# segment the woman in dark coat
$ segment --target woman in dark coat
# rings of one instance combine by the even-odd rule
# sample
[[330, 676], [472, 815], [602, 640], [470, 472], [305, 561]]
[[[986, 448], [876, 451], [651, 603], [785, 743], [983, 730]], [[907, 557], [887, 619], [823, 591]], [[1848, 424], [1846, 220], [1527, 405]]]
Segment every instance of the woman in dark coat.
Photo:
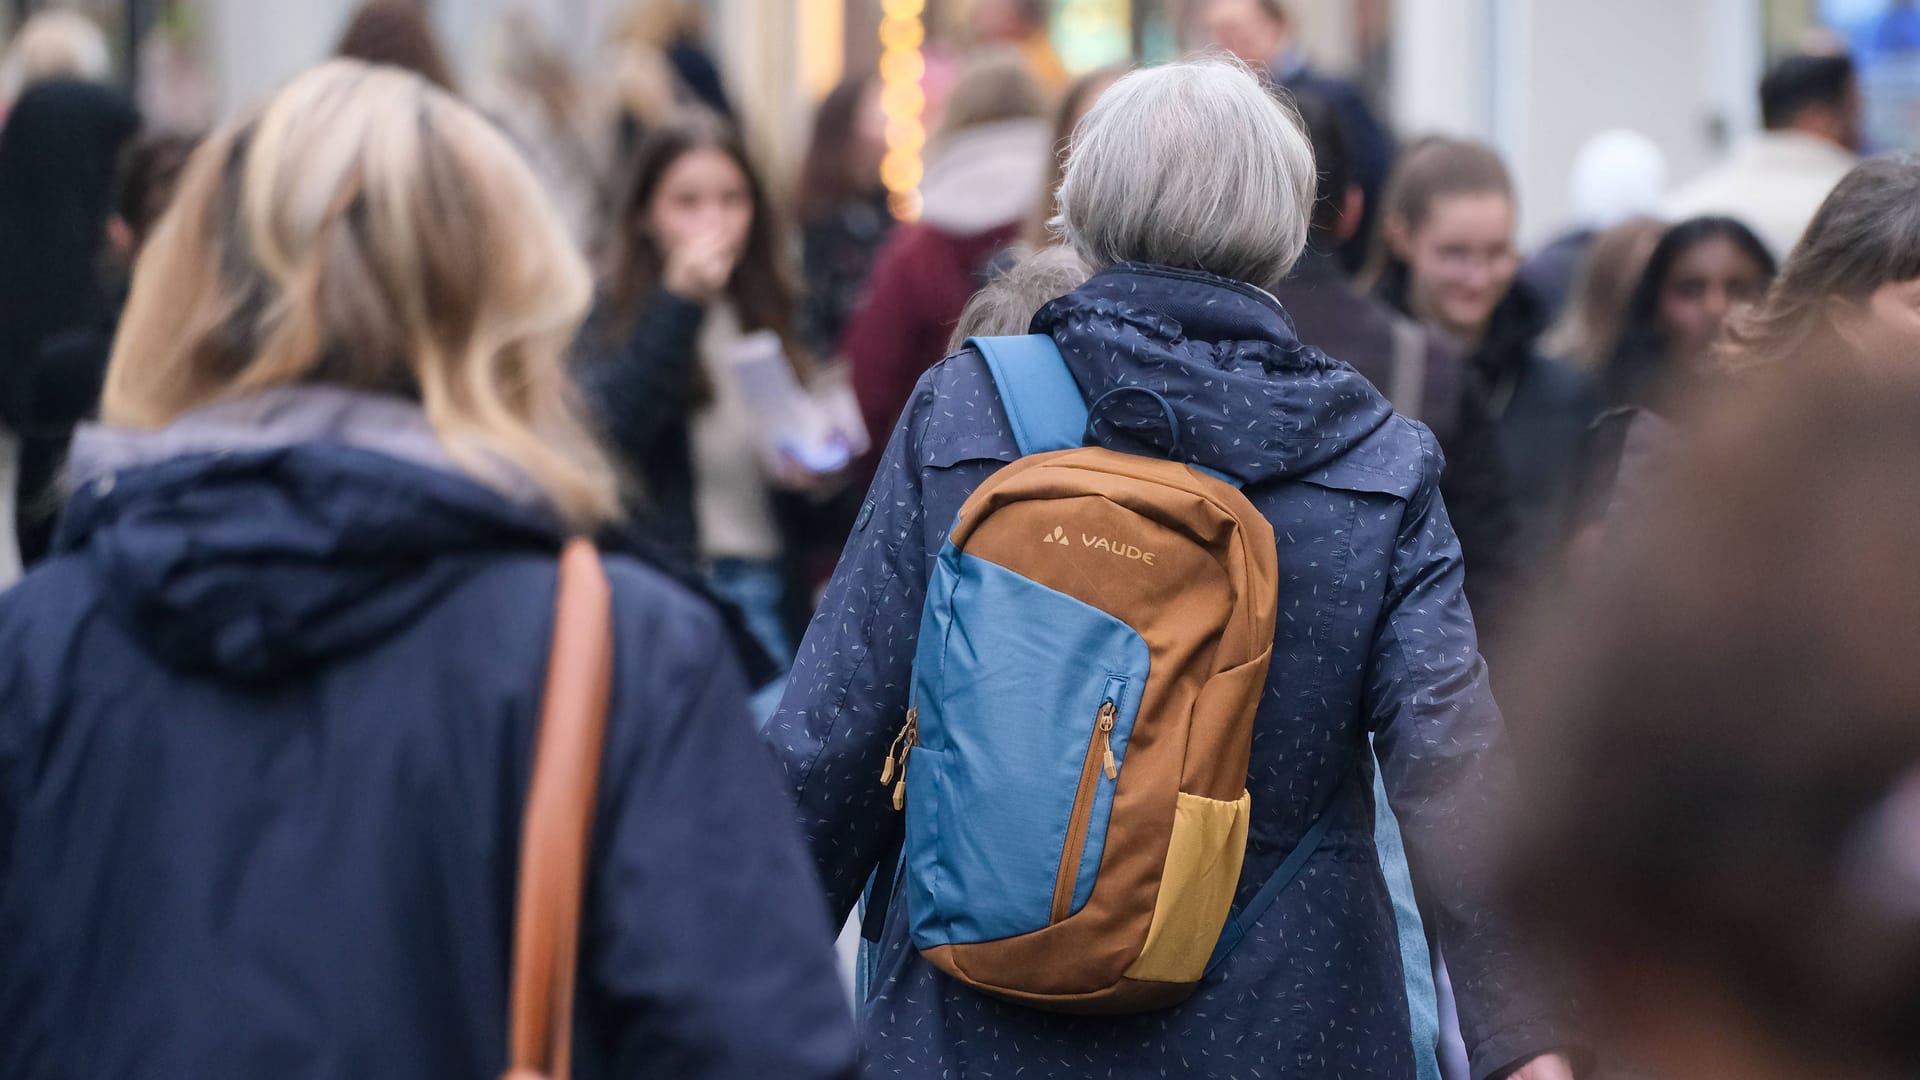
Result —
[[[175, 208], [141, 262], [102, 400], [103, 426], [82, 432], [72, 453], [75, 493], [53, 557], [0, 599], [0, 1076], [21, 1080], [84, 1076], [494, 1076], [503, 1072], [518, 840], [546, 670], [560, 542], [617, 512], [614, 471], [573, 409], [565, 348], [591, 297], [590, 277], [529, 170], [488, 122], [411, 74], [338, 60], [303, 76], [195, 155]], [[711, 611], [639, 563], [609, 556], [616, 658], [582, 917], [575, 1076], [849, 1077], [853, 1037], [811, 877]]]
[[118, 310], [120, 288], [102, 272], [118, 157], [139, 129], [140, 116], [122, 93], [95, 83], [59, 80], [36, 85], [18, 100], [0, 132], [0, 423], [21, 439], [20, 469], [14, 497], [14, 518], [23, 562], [30, 564], [47, 554], [59, 501], [54, 481], [73, 421], [44, 423], [34, 403], [34, 386], [46, 346], [64, 334], [96, 332], [110, 326]]
[[[1151, 1016], [1081, 1017], [1044, 1013], [985, 996], [941, 974], [908, 940], [910, 900], [881, 877], [871, 998], [862, 1004], [872, 1072], [913, 1079], [1019, 1071], [1023, 1077], [1277, 1075], [1412, 1078], [1434, 1049], [1413, 1034], [1398, 932], [1374, 843], [1370, 732], [1406, 838], [1420, 894], [1452, 967], [1476, 1077], [1566, 1078], [1570, 1035], [1501, 923], [1468, 889], [1462, 850], [1509, 781], [1502, 734], [1463, 595], [1460, 552], [1437, 493], [1441, 460], [1430, 432], [1400, 417], [1355, 369], [1298, 342], [1281, 307], [1259, 284], [1280, 281], [1305, 246], [1315, 182], [1311, 151], [1296, 123], [1243, 68], [1215, 61], [1170, 65], [1129, 75], [1104, 95], [1080, 127], [1060, 197], [1067, 244], [1100, 272], [1034, 317], [1033, 330], [1051, 336], [1088, 401], [1122, 385], [1149, 388], [1170, 402], [1186, 435], [1182, 460], [1237, 477], [1277, 534], [1282, 611], [1252, 743], [1252, 822], [1237, 900], [1243, 904], [1323, 813], [1332, 831], [1222, 966], [1183, 1004]], [[1018, 452], [985, 362], [969, 349], [936, 364], [915, 388], [766, 737], [782, 759], [834, 914], [843, 917], [901, 840], [901, 822], [877, 776], [904, 718], [931, 566], [963, 501]], [[1138, 184], [1141, 175], [1182, 196], [1168, 199]]]

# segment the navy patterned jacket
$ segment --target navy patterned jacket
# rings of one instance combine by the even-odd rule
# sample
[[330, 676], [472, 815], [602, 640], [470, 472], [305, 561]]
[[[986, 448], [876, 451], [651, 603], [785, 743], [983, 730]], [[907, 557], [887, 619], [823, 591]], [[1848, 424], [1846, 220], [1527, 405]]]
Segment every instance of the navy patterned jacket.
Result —
[[[1237, 476], [1276, 530], [1281, 586], [1272, 670], [1257, 721], [1249, 780], [1254, 814], [1238, 903], [1253, 893], [1322, 810], [1335, 816], [1327, 840], [1224, 965], [1186, 1004], [1160, 1014], [1099, 1018], [1052, 1015], [989, 999], [944, 977], [911, 948], [900, 898], [890, 906], [863, 1024], [870, 1075], [886, 1077], [1412, 1077], [1415, 1066], [1393, 913], [1374, 849], [1368, 735], [1375, 734], [1386, 787], [1404, 827], [1418, 892], [1453, 974], [1475, 1077], [1488, 1077], [1567, 1042], [1547, 993], [1525, 974], [1503, 925], [1474, 896], [1471, 842], [1498, 803], [1510, 770], [1463, 589], [1460, 550], [1437, 490], [1443, 460], [1427, 428], [1400, 417], [1356, 370], [1298, 342], [1280, 304], [1260, 289], [1192, 271], [1122, 264], [1039, 311], [1032, 330], [1052, 335], [1089, 400], [1118, 385], [1147, 386], [1171, 400], [1183, 426], [1185, 459]], [[843, 918], [899, 835], [901, 822], [876, 774], [903, 717], [928, 571], [963, 500], [1017, 452], [985, 363], [971, 350], [948, 358], [924, 376], [888, 448], [845, 555], [802, 646], [784, 703], [767, 731], [797, 795], [802, 824], [834, 910]]]

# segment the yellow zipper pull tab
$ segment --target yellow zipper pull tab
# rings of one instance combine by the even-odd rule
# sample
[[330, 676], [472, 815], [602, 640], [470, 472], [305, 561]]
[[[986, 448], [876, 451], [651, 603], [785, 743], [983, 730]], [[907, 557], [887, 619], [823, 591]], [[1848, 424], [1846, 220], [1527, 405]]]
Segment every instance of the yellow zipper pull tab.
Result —
[[1104, 743], [1103, 766], [1106, 777], [1110, 780], [1117, 779], [1117, 763], [1112, 749], [1111, 734], [1115, 725], [1116, 709], [1112, 702], [1102, 704], [1097, 723], [1097, 729], [1100, 733]]
[[[917, 708], [909, 708], [906, 725], [896, 742], [899, 746], [898, 757], [898, 778], [893, 787], [892, 804], [896, 811], [904, 810], [906, 791], [906, 767], [911, 750], [917, 745]], [[893, 760], [891, 756], [882, 778], [883, 785], [893, 776]]]
[[880, 777], [880, 785], [885, 786], [893, 782], [897, 766], [900, 771], [904, 771], [904, 753], [902, 746], [917, 727], [917, 708], [910, 707], [904, 725], [890, 745]]

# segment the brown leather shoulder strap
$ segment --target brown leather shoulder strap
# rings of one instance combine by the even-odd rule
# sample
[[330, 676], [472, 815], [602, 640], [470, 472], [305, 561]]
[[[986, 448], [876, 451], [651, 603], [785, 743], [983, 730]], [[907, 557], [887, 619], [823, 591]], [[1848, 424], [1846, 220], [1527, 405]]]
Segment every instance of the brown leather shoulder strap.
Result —
[[569, 1071], [571, 1019], [585, 873], [614, 667], [610, 587], [596, 549], [586, 540], [573, 540], [561, 555], [553, 636], [531, 781], [524, 816], [515, 922], [510, 1014], [509, 1077], [565, 1080]]

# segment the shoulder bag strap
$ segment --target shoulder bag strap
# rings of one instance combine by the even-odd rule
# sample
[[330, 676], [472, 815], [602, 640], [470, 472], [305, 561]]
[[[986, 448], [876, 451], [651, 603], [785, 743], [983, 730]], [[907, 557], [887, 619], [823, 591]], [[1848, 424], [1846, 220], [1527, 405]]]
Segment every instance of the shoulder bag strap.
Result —
[[537, 742], [523, 825], [515, 917], [510, 1012], [509, 1078], [565, 1080], [569, 1073], [571, 1025], [584, 880], [614, 668], [611, 591], [595, 547], [584, 539], [570, 541], [560, 557], [555, 619]]
[[1392, 370], [1388, 398], [1397, 412], [1411, 419], [1420, 420], [1422, 416], [1426, 384], [1428, 351], [1425, 331], [1418, 323], [1395, 313], [1390, 322], [1392, 345]]

